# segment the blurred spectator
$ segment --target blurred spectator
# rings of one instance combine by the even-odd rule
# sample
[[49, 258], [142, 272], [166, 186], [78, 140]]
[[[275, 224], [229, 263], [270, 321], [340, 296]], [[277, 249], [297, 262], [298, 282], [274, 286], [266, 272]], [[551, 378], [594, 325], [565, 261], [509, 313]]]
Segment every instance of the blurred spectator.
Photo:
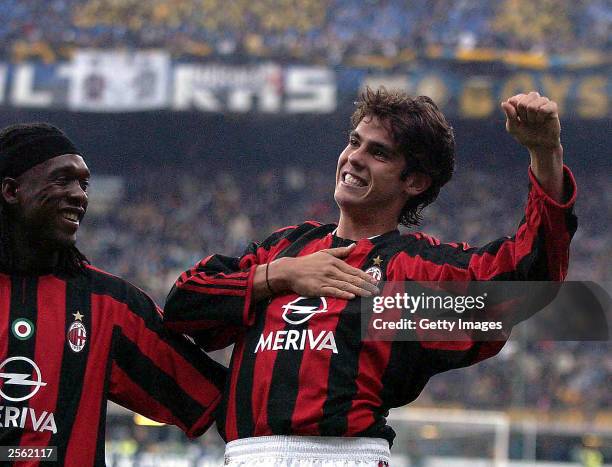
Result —
[[0, 26], [0, 53], [18, 59], [34, 56], [50, 61], [58, 54], [64, 56], [74, 47], [94, 48], [155, 47], [165, 48], [177, 56], [235, 56], [241, 59], [258, 58], [325, 60], [328, 64], [350, 63], [360, 56], [369, 55], [390, 58], [402, 56], [402, 51], [425, 53], [430, 46], [466, 49], [487, 48], [557, 54], [574, 53], [588, 48], [609, 52], [612, 23], [612, 9], [606, 0], [575, 2], [568, 0], [506, 0], [499, 2], [472, 0], [386, 0], [382, 1], [334, 0], [236, 0], [228, 3], [218, 0], [157, 0], [146, 2], [134, 0], [0, 0], [0, 10], [3, 20]]

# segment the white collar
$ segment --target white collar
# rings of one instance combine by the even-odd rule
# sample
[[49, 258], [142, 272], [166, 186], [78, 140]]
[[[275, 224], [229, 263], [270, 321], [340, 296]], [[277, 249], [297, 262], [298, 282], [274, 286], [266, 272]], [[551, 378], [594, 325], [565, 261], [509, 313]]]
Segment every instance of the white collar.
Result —
[[[370, 237], [366, 238], [369, 240], [372, 240], [384, 234], [380, 234]], [[338, 227], [336, 227], [331, 234], [335, 236], [338, 229]], [[340, 238], [339, 236], [338, 238]]]

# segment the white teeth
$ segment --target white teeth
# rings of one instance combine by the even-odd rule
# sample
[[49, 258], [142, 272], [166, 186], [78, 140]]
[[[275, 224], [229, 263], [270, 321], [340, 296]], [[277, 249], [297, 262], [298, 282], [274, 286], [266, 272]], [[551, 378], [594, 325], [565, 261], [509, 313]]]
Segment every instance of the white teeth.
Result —
[[359, 179], [355, 177], [348, 173], [346, 173], [344, 178], [344, 182], [347, 184], [358, 187], [362, 187], [366, 185]]
[[78, 222], [78, 215], [73, 213], [64, 213], [64, 217], [69, 220], [76, 222]]

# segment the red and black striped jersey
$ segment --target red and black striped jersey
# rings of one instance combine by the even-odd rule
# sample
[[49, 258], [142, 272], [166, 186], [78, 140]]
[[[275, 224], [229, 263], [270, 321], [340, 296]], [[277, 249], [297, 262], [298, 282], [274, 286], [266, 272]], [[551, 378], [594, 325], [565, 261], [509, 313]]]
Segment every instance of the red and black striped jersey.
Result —
[[[326, 297], [305, 298], [287, 294], [256, 303], [251, 299], [255, 268], [277, 258], [303, 256], [324, 249], [347, 245], [352, 242], [334, 236], [336, 226], [307, 222], [277, 231], [260, 244], [253, 243], [240, 259], [217, 255], [207, 257], [179, 277], [169, 296], [165, 311], [165, 322], [172, 329], [190, 333], [210, 351], [235, 342], [230, 369], [230, 381], [224, 394], [218, 425], [221, 435], [227, 440], [264, 435], [355, 436], [383, 437], [391, 442], [395, 434], [385, 420], [389, 409], [407, 404], [417, 397], [431, 376], [440, 372], [473, 364], [498, 353], [505, 341], [426, 342], [417, 339], [412, 341], [370, 341], [361, 339], [359, 300], [345, 300]], [[346, 259], [346, 263], [363, 270], [379, 265], [383, 281], [562, 280], [567, 272], [570, 241], [576, 228], [576, 219], [572, 212], [575, 195], [575, 184], [571, 172], [565, 167], [566, 187], [570, 194], [568, 203], [559, 204], [546, 195], [530, 172], [531, 186], [524, 217], [514, 236], [501, 238], [480, 248], [474, 248], [464, 244], [444, 244], [420, 232], [402, 235], [396, 230], [371, 239], [361, 239]], [[326, 312], [287, 315], [286, 310], [301, 307]]]
[[[83, 274], [68, 278], [55, 275], [27, 276], [0, 274], [0, 446], [38, 447], [57, 446], [57, 465], [76, 466], [104, 466], [105, 417], [108, 399], [158, 421], [176, 425], [192, 437], [202, 434], [213, 422], [227, 374], [226, 369], [213, 361], [198, 347], [183, 337], [169, 332], [162, 325], [161, 312], [147, 295], [127, 282], [90, 266]], [[39, 465], [33, 461], [17, 463], [21, 465]]]

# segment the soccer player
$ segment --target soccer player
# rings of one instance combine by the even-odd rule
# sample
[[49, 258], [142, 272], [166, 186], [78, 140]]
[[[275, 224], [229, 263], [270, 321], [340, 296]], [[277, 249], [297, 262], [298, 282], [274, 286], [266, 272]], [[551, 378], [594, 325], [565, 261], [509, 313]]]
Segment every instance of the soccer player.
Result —
[[[163, 328], [160, 311], [147, 295], [127, 282], [93, 267], [75, 245], [78, 230], [87, 209], [90, 173], [81, 153], [62, 131], [50, 124], [11, 125], [0, 132], [0, 175], [2, 194], [0, 201], [0, 444], [3, 448], [1, 464], [27, 460], [33, 465], [50, 456], [48, 451], [28, 447], [56, 447], [56, 465], [77, 466], [104, 466], [105, 418], [108, 399], [158, 421], [177, 425], [191, 437], [201, 435], [212, 424], [227, 372], [182, 336], [175, 336]], [[8, 446], [23, 448], [8, 450]]]
[[166, 325], [202, 340], [210, 350], [234, 343], [230, 374], [217, 426], [226, 441], [226, 465], [250, 465], [257, 460], [275, 465], [295, 465], [281, 459], [301, 459], [300, 467], [310, 465], [306, 459], [327, 460], [326, 465], [387, 465], [394, 432], [385, 422], [388, 409], [409, 403], [417, 397], [431, 376], [446, 370], [466, 366], [497, 354], [503, 345], [503, 341], [385, 341], [361, 340], [359, 299], [375, 293], [373, 280], [366, 272], [383, 281], [562, 280], [568, 268], [569, 243], [577, 224], [572, 212], [576, 188], [570, 171], [564, 165], [556, 103], [534, 92], [516, 95], [502, 103], [507, 130], [528, 150], [531, 160], [528, 176], [531, 184], [524, 217], [514, 237], [503, 237], [478, 249], [464, 244], [446, 244], [418, 231], [401, 235], [396, 225], [417, 225], [422, 208], [436, 199], [441, 187], [452, 178], [455, 149], [453, 130], [432, 100], [423, 96], [414, 98], [402, 93], [368, 89], [357, 104], [347, 145], [338, 158], [334, 197], [341, 211], [338, 223], [324, 226], [312, 221], [281, 229], [259, 244], [253, 242], [240, 259], [219, 255], [208, 256], [179, 277], [169, 296], [165, 311]]

